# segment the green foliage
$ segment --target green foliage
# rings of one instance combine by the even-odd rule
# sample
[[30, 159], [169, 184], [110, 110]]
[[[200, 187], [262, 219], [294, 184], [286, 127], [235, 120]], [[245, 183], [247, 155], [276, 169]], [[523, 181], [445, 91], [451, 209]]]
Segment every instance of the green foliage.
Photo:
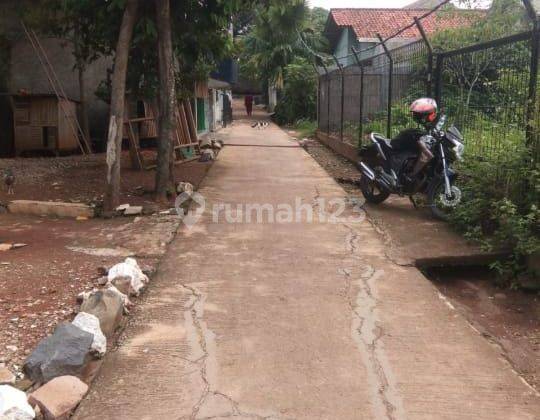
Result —
[[311, 49], [322, 51], [327, 49], [327, 42], [323, 34], [324, 26], [328, 12], [320, 8], [309, 9], [305, 0], [286, 1], [282, 0], [273, 0], [264, 5], [260, 5], [256, 10], [254, 19], [250, 29], [240, 40], [241, 75], [251, 80], [267, 80], [279, 87], [283, 86], [283, 74], [285, 67], [291, 63], [298, 57], [312, 58], [305, 45], [306, 43]]
[[292, 63], [285, 67], [285, 84], [279, 101], [275, 109], [275, 118], [278, 124], [291, 124], [300, 119], [312, 120], [316, 119], [316, 112], [317, 100], [316, 96], [317, 84], [317, 75], [312, 66], [306, 59], [298, 58]]
[[295, 130], [297, 130], [300, 137], [305, 138], [310, 138], [315, 137], [316, 132], [318, 127], [317, 121], [313, 120], [305, 119], [301, 119], [296, 121], [293, 126]]
[[485, 159], [480, 159], [476, 156], [466, 156], [464, 162], [459, 165], [460, 178], [459, 185], [463, 193], [463, 202], [452, 215], [452, 223], [470, 239], [478, 242], [489, 250], [500, 248], [511, 249], [514, 254], [510, 264], [497, 263], [494, 267], [501, 273], [514, 275], [525, 268], [523, 265], [524, 257], [540, 251], [540, 211], [538, 207], [540, 200], [540, 165], [532, 163], [530, 152], [524, 145], [515, 147], [516, 140], [511, 140], [512, 150], [503, 146], [500, 152]]
[[[173, 46], [177, 60], [176, 76], [180, 96], [190, 95], [195, 80], [205, 79], [218, 62], [232, 53], [232, 42], [229, 32], [230, 17], [240, 10], [250, 9], [254, 1], [246, 0], [209, 1], [190, 0], [178, 2], [171, 1], [171, 9], [173, 40]], [[60, 37], [73, 44], [73, 52], [78, 66], [85, 66], [102, 55], [110, 55], [115, 51], [122, 16], [126, 0], [41, 0], [41, 6], [28, 8], [25, 14], [25, 20], [33, 27], [44, 33]], [[136, 96], [152, 97], [156, 95], [158, 86], [157, 59], [157, 30], [155, 20], [155, 1], [139, 1], [138, 21], [135, 27], [131, 47], [127, 81], [128, 91]], [[104, 81], [100, 88], [100, 97], [106, 100], [109, 96], [110, 86]]]

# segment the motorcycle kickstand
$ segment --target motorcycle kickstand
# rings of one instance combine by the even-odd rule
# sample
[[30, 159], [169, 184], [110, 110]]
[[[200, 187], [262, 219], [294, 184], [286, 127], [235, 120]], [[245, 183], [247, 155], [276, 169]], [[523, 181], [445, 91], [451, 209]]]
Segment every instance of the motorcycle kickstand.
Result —
[[419, 209], [418, 205], [415, 200], [413, 196], [409, 195], [408, 197], [413, 206], [417, 211]]

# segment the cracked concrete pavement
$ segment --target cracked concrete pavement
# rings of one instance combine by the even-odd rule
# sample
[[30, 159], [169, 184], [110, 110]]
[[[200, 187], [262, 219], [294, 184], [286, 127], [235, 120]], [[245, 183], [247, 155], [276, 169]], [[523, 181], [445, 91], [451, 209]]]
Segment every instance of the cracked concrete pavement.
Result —
[[[213, 204], [294, 204], [298, 197], [307, 207], [317, 208], [316, 198], [346, 198], [344, 190], [300, 147], [265, 147], [270, 146], [296, 146], [292, 140], [275, 125], [265, 130], [253, 130], [247, 121], [240, 121], [222, 132], [226, 142], [247, 146], [226, 146], [198, 191], [206, 198], [206, 211], [192, 229], [183, 228], [172, 243], [141, 306], [136, 310], [119, 348], [108, 355], [90, 393], [74, 417], [80, 419], [354, 419], [535, 419], [540, 414], [540, 397], [514, 371], [497, 350], [465, 321], [438, 293], [434, 286], [414, 267], [400, 265], [386, 256], [384, 240], [368, 221], [355, 217], [333, 223], [326, 221], [287, 223], [226, 223], [222, 217], [216, 224], [210, 211]], [[348, 205], [342, 216], [359, 216]]]

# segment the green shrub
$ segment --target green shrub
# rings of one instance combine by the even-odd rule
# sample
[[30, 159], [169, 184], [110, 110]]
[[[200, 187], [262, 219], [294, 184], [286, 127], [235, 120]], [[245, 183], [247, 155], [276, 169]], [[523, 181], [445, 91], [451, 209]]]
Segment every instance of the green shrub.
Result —
[[318, 121], [305, 119], [300, 119], [293, 125], [294, 129], [298, 131], [300, 137], [306, 138], [314, 137], [318, 127], [317, 122]]
[[278, 124], [293, 124], [300, 119], [315, 120], [317, 116], [317, 77], [312, 66], [307, 60], [301, 58], [296, 60], [285, 68], [284, 87], [275, 109], [275, 119]]
[[468, 156], [458, 167], [460, 174], [459, 184], [463, 194], [463, 201], [452, 216], [451, 221], [466, 237], [482, 244], [485, 249], [491, 250], [499, 248], [512, 250], [512, 260], [505, 264], [500, 263], [492, 265], [502, 274], [513, 276], [526, 268], [524, 264], [525, 257], [540, 251], [540, 211], [538, 207], [540, 200], [540, 164], [532, 162], [530, 150], [522, 145], [506, 152], [503, 150], [484, 159], [479, 159], [475, 156]]

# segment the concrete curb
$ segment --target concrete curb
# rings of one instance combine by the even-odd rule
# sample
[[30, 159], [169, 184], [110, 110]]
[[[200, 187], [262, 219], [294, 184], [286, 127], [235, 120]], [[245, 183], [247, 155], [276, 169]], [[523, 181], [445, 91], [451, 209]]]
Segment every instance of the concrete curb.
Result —
[[358, 148], [354, 146], [347, 143], [343, 142], [338, 138], [318, 130], [316, 134], [317, 139], [340, 155], [344, 157], [350, 161], [355, 164], [359, 161], [358, 153]]
[[95, 215], [95, 209], [85, 204], [77, 203], [52, 202], [25, 200], [13, 200], [8, 205], [8, 209], [10, 213], [25, 215], [48, 216], [67, 218], [93, 218]]

